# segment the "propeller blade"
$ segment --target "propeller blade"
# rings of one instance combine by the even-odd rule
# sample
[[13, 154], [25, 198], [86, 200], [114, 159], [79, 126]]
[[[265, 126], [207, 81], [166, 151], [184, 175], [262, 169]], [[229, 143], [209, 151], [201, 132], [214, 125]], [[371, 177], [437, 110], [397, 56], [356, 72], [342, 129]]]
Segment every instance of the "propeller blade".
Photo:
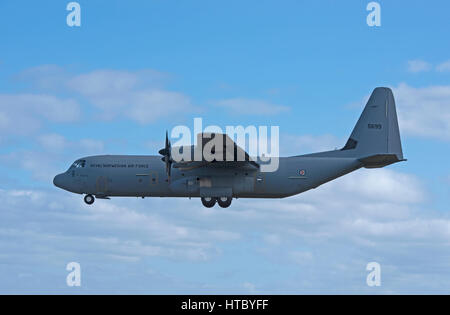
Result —
[[168, 137], [168, 131], [166, 131], [165, 144], [165, 148], [160, 150], [158, 154], [163, 155], [162, 159], [160, 159], [164, 162], [165, 162], [166, 169], [166, 173], [168, 177], [168, 182], [170, 183], [171, 168], [172, 164], [171, 153], [171, 144]]
[[167, 154], [167, 150], [165, 147], [163, 150], [162, 148], [159, 152], [160, 155], [166, 156]]
[[167, 149], [170, 145], [170, 143], [168, 137], [168, 131], [166, 131], [165, 147]]

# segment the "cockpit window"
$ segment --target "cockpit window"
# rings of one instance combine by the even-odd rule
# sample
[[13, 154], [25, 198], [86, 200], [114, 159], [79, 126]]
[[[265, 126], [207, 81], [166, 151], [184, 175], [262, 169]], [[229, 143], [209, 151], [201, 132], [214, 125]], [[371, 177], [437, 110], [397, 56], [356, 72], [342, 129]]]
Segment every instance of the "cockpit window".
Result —
[[86, 160], [78, 160], [74, 162], [70, 168], [71, 169], [80, 168], [84, 168], [86, 163]]

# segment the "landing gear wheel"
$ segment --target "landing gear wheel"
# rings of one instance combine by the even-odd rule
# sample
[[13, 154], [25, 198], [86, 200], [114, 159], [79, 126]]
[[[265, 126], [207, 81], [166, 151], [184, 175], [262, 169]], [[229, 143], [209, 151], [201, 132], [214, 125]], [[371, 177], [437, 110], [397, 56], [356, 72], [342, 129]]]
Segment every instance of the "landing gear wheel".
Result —
[[232, 201], [232, 197], [221, 197], [217, 199], [219, 206], [223, 208], [227, 208], [231, 205]]
[[202, 197], [201, 199], [203, 206], [207, 207], [208, 208], [213, 208], [216, 203], [217, 199], [212, 197]]
[[93, 204], [95, 200], [94, 196], [93, 196], [89, 194], [84, 197], [84, 201], [86, 204], [91, 205]]

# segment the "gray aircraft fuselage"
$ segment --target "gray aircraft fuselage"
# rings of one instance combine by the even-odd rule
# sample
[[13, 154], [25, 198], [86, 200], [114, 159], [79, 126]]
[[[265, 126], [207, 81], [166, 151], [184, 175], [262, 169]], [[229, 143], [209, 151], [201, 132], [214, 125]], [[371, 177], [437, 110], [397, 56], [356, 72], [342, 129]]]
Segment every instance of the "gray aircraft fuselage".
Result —
[[160, 156], [136, 156], [114, 155], [90, 156], [78, 160], [64, 173], [58, 175], [53, 179], [56, 186], [74, 193], [85, 194], [85, 202], [92, 205], [94, 197], [106, 199], [110, 197], [200, 197], [205, 207], [212, 207], [217, 201], [221, 207], [228, 208], [233, 198], [283, 198], [304, 192], [362, 167], [369, 168], [378, 168], [398, 162], [404, 161], [403, 156], [394, 98], [390, 88], [376, 88], [372, 94], [346, 144], [342, 149], [305, 155], [280, 158], [278, 169], [273, 172], [262, 172], [260, 167], [262, 160], [247, 160], [243, 163], [214, 162], [204, 163], [195, 167], [178, 166], [172, 167], [171, 148], [166, 134], [166, 147], [159, 152], [165, 157], [163, 162]]
[[223, 190], [225, 195], [230, 193], [233, 198], [279, 198], [291, 196], [308, 190], [362, 167], [363, 163], [355, 158], [322, 158], [303, 156], [280, 158], [278, 171], [272, 172], [265, 172], [249, 167], [236, 168], [231, 170], [220, 166], [185, 170], [173, 169], [169, 184], [165, 166], [160, 156], [130, 156], [106, 155], [87, 157], [79, 160], [85, 161], [85, 167], [71, 168], [66, 172], [55, 177], [54, 184], [73, 193], [86, 194], [109, 197], [115, 196], [120, 197], [132, 196], [145, 197], [200, 197], [201, 188]]

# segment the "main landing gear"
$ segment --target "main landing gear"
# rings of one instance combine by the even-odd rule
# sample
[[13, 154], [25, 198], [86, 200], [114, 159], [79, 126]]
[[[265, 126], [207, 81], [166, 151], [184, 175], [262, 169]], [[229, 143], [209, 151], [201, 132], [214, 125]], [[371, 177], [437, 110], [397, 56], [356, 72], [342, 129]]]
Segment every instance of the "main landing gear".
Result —
[[206, 208], [211, 208], [215, 205], [217, 200], [216, 198], [208, 197], [202, 197], [201, 199], [203, 206], [208, 207]]
[[230, 197], [221, 197], [217, 199], [217, 201], [220, 207], [224, 208], [228, 208], [231, 204], [232, 202], [232, 198]]
[[95, 199], [96, 198], [92, 195], [89, 194], [84, 197], [84, 202], [89, 205], [92, 205], [94, 203]]
[[201, 200], [203, 205], [208, 208], [213, 208], [217, 201], [220, 207], [224, 208], [228, 208], [231, 205], [232, 201], [232, 197], [222, 197], [218, 198], [210, 197], [202, 197]]

